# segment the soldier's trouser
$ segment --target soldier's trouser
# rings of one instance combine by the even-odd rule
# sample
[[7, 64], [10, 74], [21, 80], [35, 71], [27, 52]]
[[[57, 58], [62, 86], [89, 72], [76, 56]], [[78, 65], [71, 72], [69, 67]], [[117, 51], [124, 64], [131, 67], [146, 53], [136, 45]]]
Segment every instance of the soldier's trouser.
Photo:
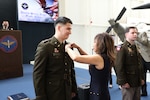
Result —
[[146, 78], [147, 80], [146, 73], [147, 75], [147, 70], [150, 70], [150, 62], [146, 62], [143, 58], [143, 62], [144, 72], [144, 78], [145, 84], [141, 86], [141, 90], [142, 94], [147, 94], [147, 83]]
[[123, 88], [121, 89], [122, 93], [122, 100], [140, 100], [140, 87], [131, 87], [129, 88]]

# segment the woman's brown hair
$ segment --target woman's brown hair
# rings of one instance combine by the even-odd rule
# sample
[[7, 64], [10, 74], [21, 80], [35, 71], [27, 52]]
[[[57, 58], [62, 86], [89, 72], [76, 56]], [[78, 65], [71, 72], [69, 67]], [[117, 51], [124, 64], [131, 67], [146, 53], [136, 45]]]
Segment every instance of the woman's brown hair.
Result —
[[101, 54], [105, 53], [109, 58], [113, 67], [115, 60], [115, 47], [114, 49], [115, 45], [114, 47], [114, 42], [113, 38], [109, 35], [107, 34], [109, 33], [99, 33], [101, 34], [97, 34], [94, 39], [96, 42], [96, 44], [97, 48], [96, 53]]

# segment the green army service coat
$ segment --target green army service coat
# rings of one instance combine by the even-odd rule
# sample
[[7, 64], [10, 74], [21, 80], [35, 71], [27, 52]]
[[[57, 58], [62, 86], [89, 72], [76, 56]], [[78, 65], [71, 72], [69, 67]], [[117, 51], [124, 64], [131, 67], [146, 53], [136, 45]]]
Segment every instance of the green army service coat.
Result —
[[60, 43], [55, 37], [53, 37], [49, 39], [43, 41], [38, 44], [35, 56], [35, 60], [33, 72], [33, 78], [34, 86], [35, 90], [36, 100], [71, 100], [71, 93], [74, 92], [76, 93], [77, 91], [77, 86], [75, 76], [74, 64], [72, 60], [69, 56], [65, 51], [65, 45]]
[[135, 45], [134, 47], [127, 41], [126, 40], [120, 49], [121, 50], [117, 52], [116, 62], [115, 65], [115, 69], [117, 77], [117, 84], [122, 85], [126, 83], [130, 83], [128, 84], [132, 87], [137, 87], [141, 86], [141, 80], [144, 79], [144, 73], [143, 69], [141, 56], [136, 47]]

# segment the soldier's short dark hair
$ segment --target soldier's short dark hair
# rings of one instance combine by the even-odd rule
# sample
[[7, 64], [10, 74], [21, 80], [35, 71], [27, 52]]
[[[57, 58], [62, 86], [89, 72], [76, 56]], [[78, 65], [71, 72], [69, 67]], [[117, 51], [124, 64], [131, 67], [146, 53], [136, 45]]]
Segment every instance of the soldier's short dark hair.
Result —
[[138, 29], [134, 26], [129, 26], [131, 27], [126, 27], [125, 32], [126, 33], [128, 33], [130, 29]]
[[73, 24], [71, 20], [71, 19], [68, 18], [63, 16], [64, 17], [58, 17], [54, 23], [54, 28], [58, 23], [63, 24], [67, 24], [68, 23]]

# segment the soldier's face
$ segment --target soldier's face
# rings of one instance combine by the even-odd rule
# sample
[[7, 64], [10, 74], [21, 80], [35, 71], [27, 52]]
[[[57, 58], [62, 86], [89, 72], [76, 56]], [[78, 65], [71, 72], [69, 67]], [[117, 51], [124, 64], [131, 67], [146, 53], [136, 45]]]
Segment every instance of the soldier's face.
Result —
[[61, 25], [60, 28], [60, 33], [62, 37], [64, 40], [68, 39], [69, 35], [71, 34], [72, 24], [68, 23], [64, 25]]
[[127, 34], [126, 35], [127, 38], [131, 41], [135, 41], [137, 39], [138, 33], [137, 29], [131, 28]]

